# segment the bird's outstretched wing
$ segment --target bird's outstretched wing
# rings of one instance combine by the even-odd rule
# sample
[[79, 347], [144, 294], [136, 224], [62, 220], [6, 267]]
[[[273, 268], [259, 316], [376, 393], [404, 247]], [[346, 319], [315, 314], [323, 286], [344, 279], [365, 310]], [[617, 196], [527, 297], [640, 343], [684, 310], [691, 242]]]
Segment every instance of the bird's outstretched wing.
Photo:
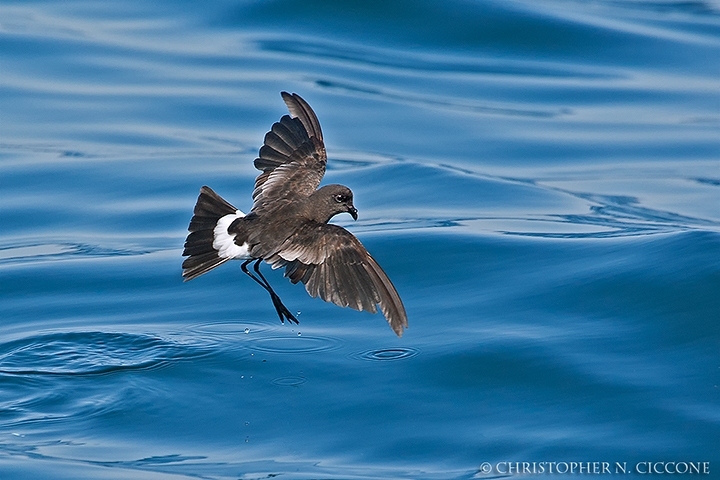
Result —
[[256, 179], [253, 194], [254, 203], [251, 211], [260, 214], [266, 214], [300, 197], [306, 197], [313, 193], [319, 185], [326, 170], [327, 156], [319, 122], [313, 110], [299, 95], [282, 92], [281, 94], [292, 116], [284, 115], [280, 121], [275, 123], [265, 137], [264, 142], [254, 163], [255, 167], [263, 172]]
[[285, 275], [294, 283], [303, 282], [309, 294], [340, 306], [376, 313], [378, 305], [396, 335], [401, 336], [408, 323], [405, 309], [397, 291], [386, 274], [357, 238], [343, 228], [336, 225], [308, 222], [282, 244], [275, 255], [266, 260], [275, 267], [285, 266]]

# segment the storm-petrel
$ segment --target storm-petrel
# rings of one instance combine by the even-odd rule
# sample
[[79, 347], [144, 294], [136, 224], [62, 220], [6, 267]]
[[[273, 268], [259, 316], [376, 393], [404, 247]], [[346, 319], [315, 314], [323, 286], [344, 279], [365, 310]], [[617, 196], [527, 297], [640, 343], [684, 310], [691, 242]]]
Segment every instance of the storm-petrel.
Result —
[[[333, 216], [346, 211], [357, 221], [352, 192], [347, 186], [332, 184], [318, 188], [326, 169], [327, 156], [319, 121], [309, 104], [297, 94], [281, 92], [291, 116], [285, 114], [268, 132], [253, 165], [262, 172], [255, 180], [252, 208], [247, 216], [206, 186], [202, 186], [189, 227], [189, 233], [184, 246], [183, 279], [191, 280], [232, 259], [244, 260], [241, 269], [268, 292], [280, 319], [298, 323], [294, 315], [287, 309], [259, 269], [262, 259], [274, 268], [285, 267], [284, 275], [294, 284], [302, 281], [310, 295], [341, 306], [376, 313], [378, 305], [394, 332], [400, 337], [408, 324], [406, 312], [398, 293], [386, 274], [357, 238], [344, 228], [328, 223]], [[255, 275], [247, 268], [252, 261]]]

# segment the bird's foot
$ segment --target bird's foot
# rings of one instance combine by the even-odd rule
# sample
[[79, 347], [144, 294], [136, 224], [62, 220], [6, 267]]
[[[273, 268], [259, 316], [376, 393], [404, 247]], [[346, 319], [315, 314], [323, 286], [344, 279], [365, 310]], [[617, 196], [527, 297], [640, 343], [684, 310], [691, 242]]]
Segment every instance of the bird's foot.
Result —
[[296, 318], [287, 308], [282, 302], [280, 298], [275, 294], [271, 294], [271, 298], [282, 324], [286, 319], [291, 323], [299, 324], [299, 322]]

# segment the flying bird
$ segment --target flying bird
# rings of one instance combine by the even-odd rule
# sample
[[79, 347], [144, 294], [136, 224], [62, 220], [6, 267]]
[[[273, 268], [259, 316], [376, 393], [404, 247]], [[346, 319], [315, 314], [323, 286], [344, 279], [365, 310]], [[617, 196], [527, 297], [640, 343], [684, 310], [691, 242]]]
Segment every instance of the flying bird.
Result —
[[[268, 292], [281, 322], [300, 323], [283, 303], [259, 269], [263, 260], [274, 268], [285, 268], [284, 275], [294, 284], [302, 282], [309, 294], [340, 306], [376, 313], [379, 307], [394, 332], [400, 337], [408, 324], [406, 312], [397, 290], [380, 266], [356, 237], [346, 229], [328, 222], [337, 214], [348, 213], [356, 220], [358, 213], [353, 203], [353, 193], [347, 186], [334, 184], [319, 186], [326, 170], [327, 156], [320, 125], [316, 115], [308, 103], [298, 95], [280, 92], [291, 115], [284, 115], [265, 136], [254, 165], [261, 172], [256, 178], [252, 194], [253, 204], [247, 215], [230, 204], [207, 186], [202, 187], [188, 228], [189, 234], [184, 245], [183, 279], [189, 281], [230, 260], [242, 260], [241, 270]], [[247, 267], [253, 262], [252, 271]]]

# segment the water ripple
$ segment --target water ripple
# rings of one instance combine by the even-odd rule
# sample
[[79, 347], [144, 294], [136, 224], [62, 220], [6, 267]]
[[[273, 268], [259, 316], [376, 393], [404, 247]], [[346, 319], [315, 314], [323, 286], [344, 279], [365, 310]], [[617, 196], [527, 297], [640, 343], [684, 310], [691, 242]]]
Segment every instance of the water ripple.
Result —
[[32, 243], [7, 246], [0, 246], [0, 264], [21, 263], [38, 261], [55, 260], [73, 257], [107, 257], [140, 255], [150, 253], [150, 250], [117, 249], [101, 247], [101, 246], [79, 243]]
[[603, 70], [557, 63], [536, 61], [489, 58], [480, 58], [476, 56], [419, 54], [408, 50], [387, 49], [309, 38], [295, 38], [290, 41], [285, 38], [258, 39], [257, 43], [260, 50], [308, 57], [314, 59], [339, 61], [357, 65], [416, 71], [432, 72], [510, 75], [557, 78], [576, 78], [605, 79], [618, 78], [620, 75], [612, 75]]
[[269, 337], [253, 339], [248, 346], [255, 351], [267, 353], [296, 354], [315, 353], [323, 351], [335, 350], [341, 347], [342, 341], [338, 338], [327, 336], [311, 336], [300, 335], [291, 337]]
[[720, 179], [712, 178], [695, 178], [694, 180], [698, 183], [707, 185], [716, 186], [720, 186]]
[[351, 358], [373, 361], [390, 361], [406, 359], [416, 356], [419, 352], [417, 349], [411, 348], [402, 348], [399, 347], [395, 348], [390, 348], [370, 350], [356, 353], [351, 355]]
[[585, 214], [551, 214], [546, 216], [547, 220], [578, 226], [593, 226], [602, 228], [602, 231], [586, 232], [518, 232], [504, 231], [500, 233], [528, 236], [537, 236], [549, 238], [605, 238], [666, 233], [698, 229], [709, 230], [716, 230], [720, 227], [715, 221], [665, 210], [657, 209], [643, 205], [639, 199], [633, 196], [615, 195], [605, 195], [593, 193], [565, 191], [566, 193], [589, 202], [589, 212]]
[[211, 322], [194, 325], [188, 328], [188, 332], [193, 341], [199, 341], [205, 344], [210, 345], [227, 342], [228, 338], [240, 338], [249, 335], [257, 336], [258, 334], [265, 335], [274, 325], [267, 322], [251, 322], [247, 321], [239, 322], [225, 321], [227, 322]]
[[0, 344], [0, 373], [8, 375], [64, 375], [73, 376], [107, 374], [119, 371], [157, 368], [176, 360], [186, 359], [200, 355], [200, 351], [187, 346], [173, 343], [154, 336], [123, 333], [91, 332], [62, 332], [38, 335], [22, 338]]
[[464, 99], [440, 96], [437, 93], [431, 96], [427, 95], [408, 94], [408, 93], [395, 91], [385, 88], [366, 87], [348, 82], [342, 82], [326, 80], [316, 80], [315, 84], [319, 87], [327, 89], [341, 90], [346, 92], [379, 97], [386, 100], [391, 100], [408, 105], [415, 105], [423, 107], [447, 109], [458, 111], [492, 115], [499, 115], [538, 118], [552, 118], [572, 114], [571, 110], [567, 108], [544, 109], [538, 108], [520, 108], [516, 104], [481, 102], [475, 102]]
[[278, 386], [283, 386], [296, 387], [305, 383], [307, 379], [303, 377], [293, 376], [288, 376], [286, 377], [279, 377], [272, 380], [271, 383]]

